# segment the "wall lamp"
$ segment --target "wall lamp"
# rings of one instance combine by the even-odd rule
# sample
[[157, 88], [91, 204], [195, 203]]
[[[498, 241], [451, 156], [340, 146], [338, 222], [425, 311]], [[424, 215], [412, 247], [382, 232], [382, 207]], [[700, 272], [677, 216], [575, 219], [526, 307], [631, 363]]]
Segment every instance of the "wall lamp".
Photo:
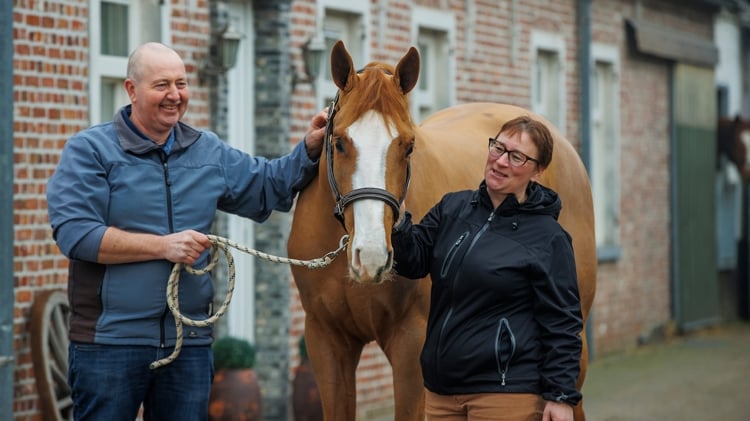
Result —
[[326, 48], [324, 42], [316, 36], [311, 36], [302, 47], [302, 56], [304, 65], [305, 75], [303, 76], [298, 75], [293, 66], [292, 71], [293, 76], [292, 81], [292, 91], [299, 83], [310, 83], [315, 89], [315, 83], [319, 75], [322, 61]]
[[215, 55], [211, 55], [208, 60], [203, 62], [199, 69], [199, 80], [204, 80], [206, 76], [223, 74], [235, 66], [237, 58], [240, 42], [245, 37], [242, 33], [235, 31], [230, 25], [226, 25], [222, 30], [212, 33], [212, 42], [215, 47]]

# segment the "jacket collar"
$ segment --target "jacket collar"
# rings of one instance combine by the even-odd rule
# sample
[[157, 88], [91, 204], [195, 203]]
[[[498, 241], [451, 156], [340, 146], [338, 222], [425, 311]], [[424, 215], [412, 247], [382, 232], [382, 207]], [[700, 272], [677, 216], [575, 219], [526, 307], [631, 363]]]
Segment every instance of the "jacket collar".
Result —
[[[545, 214], [550, 215], [557, 219], [562, 207], [561, 201], [557, 193], [551, 189], [538, 183], [532, 182], [527, 189], [526, 194], [526, 200], [520, 204], [514, 194], [509, 194], [496, 210], [499, 215], [511, 215], [517, 213], [524, 213]], [[493, 206], [487, 190], [485, 181], [482, 181], [477, 191], [475, 191], [475, 198], [478, 202], [492, 210]]]
[[[140, 155], [162, 148], [161, 146], [140, 131], [132, 122], [130, 118], [132, 109], [132, 105], [128, 105], [121, 108], [115, 115], [113, 122], [114, 126], [120, 145], [124, 151]], [[172, 148], [172, 153], [188, 147], [197, 141], [201, 137], [201, 132], [180, 121], [173, 129], [175, 138], [175, 142]]]

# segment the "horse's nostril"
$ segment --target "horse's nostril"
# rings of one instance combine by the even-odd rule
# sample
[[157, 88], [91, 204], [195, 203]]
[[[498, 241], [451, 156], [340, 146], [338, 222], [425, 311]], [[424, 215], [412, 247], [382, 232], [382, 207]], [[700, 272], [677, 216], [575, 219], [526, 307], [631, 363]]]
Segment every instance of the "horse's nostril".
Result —
[[359, 248], [355, 248], [352, 254], [353, 254], [352, 263], [353, 267], [358, 268], [362, 266], [360, 254], [361, 254], [361, 249]]

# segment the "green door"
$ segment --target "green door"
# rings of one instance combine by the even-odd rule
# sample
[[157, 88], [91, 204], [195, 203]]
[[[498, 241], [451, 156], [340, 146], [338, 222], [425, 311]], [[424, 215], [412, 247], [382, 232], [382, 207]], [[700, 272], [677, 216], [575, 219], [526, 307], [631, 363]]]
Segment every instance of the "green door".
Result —
[[674, 316], [680, 330], [688, 330], [716, 323], [719, 319], [719, 290], [716, 257], [715, 218], [715, 168], [716, 150], [715, 139], [717, 112], [716, 107], [714, 73], [712, 69], [677, 63], [674, 67], [673, 80], [674, 107], [673, 170], [673, 199], [672, 210], [673, 232], [673, 292]]

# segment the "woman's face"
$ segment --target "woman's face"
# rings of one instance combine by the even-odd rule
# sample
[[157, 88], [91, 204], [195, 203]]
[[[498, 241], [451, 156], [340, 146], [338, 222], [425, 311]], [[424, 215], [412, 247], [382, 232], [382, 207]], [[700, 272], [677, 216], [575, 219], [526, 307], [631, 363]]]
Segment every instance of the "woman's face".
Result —
[[[490, 146], [484, 175], [487, 189], [495, 207], [499, 206], [509, 194], [514, 194], [520, 203], [526, 200], [526, 189], [531, 181], [537, 181], [543, 170], [536, 161], [538, 149], [526, 132], [520, 132], [510, 136], [502, 133], [497, 137], [495, 145]], [[525, 162], [519, 164], [519, 160], [511, 160], [511, 153], [522, 161], [526, 158]]]

